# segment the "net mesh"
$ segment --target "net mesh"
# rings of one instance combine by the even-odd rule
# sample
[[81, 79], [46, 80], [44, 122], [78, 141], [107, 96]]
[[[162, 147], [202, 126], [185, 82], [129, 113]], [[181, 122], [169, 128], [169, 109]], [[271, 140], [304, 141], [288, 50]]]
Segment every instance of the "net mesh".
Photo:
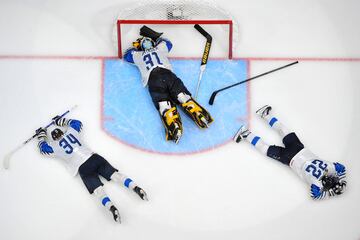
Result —
[[[151, 0], [147, 0], [138, 3], [130, 7], [122, 9], [117, 18], [116, 21], [120, 19], [124, 20], [178, 20], [231, 20], [233, 25], [232, 38], [232, 51], [234, 51], [238, 42], [238, 25], [235, 18], [231, 14], [214, 3], [210, 1], [196, 0], [156, 0], [158, 1]], [[113, 38], [117, 46], [117, 26], [116, 23], [113, 32]], [[229, 27], [225, 25], [221, 27], [228, 35]], [[122, 35], [126, 35], [130, 28], [124, 28], [122, 31]]]

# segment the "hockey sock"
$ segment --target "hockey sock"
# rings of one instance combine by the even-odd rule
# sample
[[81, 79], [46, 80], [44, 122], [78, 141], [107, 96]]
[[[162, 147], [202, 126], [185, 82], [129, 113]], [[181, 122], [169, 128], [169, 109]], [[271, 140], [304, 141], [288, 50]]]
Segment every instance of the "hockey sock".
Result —
[[290, 133], [291, 133], [277, 118], [272, 116], [270, 114], [264, 117], [264, 118], [270, 126], [272, 128], [278, 131], [282, 137], [284, 137]]
[[108, 209], [109, 211], [112, 205], [113, 207], [113, 204], [110, 199], [105, 192], [103, 187], [101, 186], [97, 188], [93, 192], [95, 196], [101, 201], [102, 205]]
[[115, 172], [111, 175], [110, 179], [114, 181], [115, 182], [123, 184], [126, 187], [132, 190], [137, 186], [133, 180], [128, 177], [124, 175], [119, 173], [120, 172]]
[[177, 96], [178, 101], [182, 104], [185, 103], [191, 99], [191, 96], [188, 95], [184, 93], [179, 93]]
[[260, 137], [253, 134], [254, 133], [249, 133], [249, 134], [245, 139], [254, 146], [257, 150], [261, 152], [262, 154], [267, 155], [267, 150], [268, 152], [269, 145], [268, 145], [263, 141], [262, 141]]

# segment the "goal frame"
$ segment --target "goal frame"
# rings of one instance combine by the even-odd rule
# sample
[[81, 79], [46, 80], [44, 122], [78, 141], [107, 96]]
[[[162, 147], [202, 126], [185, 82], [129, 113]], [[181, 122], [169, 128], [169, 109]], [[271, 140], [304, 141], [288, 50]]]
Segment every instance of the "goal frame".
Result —
[[117, 33], [118, 53], [118, 57], [121, 58], [123, 57], [122, 46], [122, 42], [121, 25], [126, 24], [180, 24], [209, 24], [216, 25], [214, 24], [223, 25], [228, 25], [229, 31], [228, 41], [229, 43], [228, 58], [232, 60], [233, 52], [233, 21], [231, 20], [145, 20], [141, 19], [137, 20], [131, 19], [118, 19], [117, 22]]

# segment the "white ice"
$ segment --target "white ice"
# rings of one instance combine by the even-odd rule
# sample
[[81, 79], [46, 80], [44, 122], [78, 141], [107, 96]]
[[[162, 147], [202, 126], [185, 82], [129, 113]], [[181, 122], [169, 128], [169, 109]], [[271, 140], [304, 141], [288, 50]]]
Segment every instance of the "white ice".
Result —
[[[224, 0], [219, 3], [236, 17], [240, 25], [240, 41], [235, 57], [300, 58], [300, 64], [290, 69], [251, 82], [251, 111], [264, 104], [271, 104], [278, 118], [295, 131], [309, 148], [326, 160], [343, 162], [348, 167], [348, 190], [342, 197], [316, 203], [308, 197], [308, 188], [290, 169], [260, 155], [247, 144], [228, 144], [214, 151], [186, 156], [167, 156], [145, 153], [121, 144], [102, 132], [100, 115], [101, 95], [102, 57], [116, 56], [111, 37], [114, 19], [121, 8], [135, 3], [117, 0], [99, 1], [1, 0], [0, 5], [0, 72], [1, 80], [0, 95], [1, 113], [0, 124], [1, 132], [0, 153], [1, 157], [30, 136], [39, 125], [45, 125], [50, 117], [75, 104], [80, 106], [69, 116], [81, 119], [84, 124], [84, 137], [88, 145], [105, 157], [124, 173], [130, 176], [148, 192], [150, 202], [142, 202], [133, 194], [111, 183], [105, 185], [111, 198], [119, 207], [124, 222], [121, 226], [116, 225], [94, 197], [88, 194], [79, 178], [72, 178], [61, 165], [53, 159], [42, 157], [37, 151], [35, 142], [28, 144], [13, 157], [10, 171], [0, 170], [0, 239], [221, 239], [360, 239], [360, 168], [358, 147], [360, 114], [360, 54], [359, 1], [312, 0], [296, 1], [276, 0], [272, 1]], [[251, 127], [268, 142], [280, 143], [278, 136], [252, 114]], [[251, 60], [251, 74], [255, 75], [289, 61]], [[326, 58], [326, 61], [316, 61], [302, 58]]]

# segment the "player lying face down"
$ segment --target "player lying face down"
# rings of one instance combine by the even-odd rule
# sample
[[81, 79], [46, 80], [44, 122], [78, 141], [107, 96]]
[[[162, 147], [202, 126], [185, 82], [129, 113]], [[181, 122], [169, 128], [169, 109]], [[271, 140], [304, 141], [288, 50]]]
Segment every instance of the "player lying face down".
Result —
[[255, 135], [248, 129], [244, 126], [241, 127], [234, 137], [235, 142], [239, 142], [245, 140], [250, 143], [259, 151], [265, 155], [281, 162], [286, 165], [290, 166], [293, 171], [302, 179], [310, 185], [310, 194], [313, 199], [323, 199], [342, 194], [345, 190], [346, 186], [346, 169], [341, 163], [334, 163], [322, 160], [305, 147], [300, 141], [294, 132], [289, 131], [279, 120], [270, 114], [272, 107], [267, 105], [257, 110], [256, 113], [269, 124], [270, 127], [278, 131], [283, 139], [284, 147], [276, 146], [274, 145], [270, 146], [263, 141], [262, 141], [260, 137]]
[[[165, 128], [166, 140], [171, 140], [178, 143], [183, 132], [182, 124], [180, 116], [177, 110], [177, 103], [181, 106], [186, 114], [201, 128], [207, 128], [213, 121], [212, 117], [206, 110], [192, 98], [191, 94], [180, 79], [172, 72], [172, 68], [167, 56], [172, 48], [172, 43], [168, 40], [160, 37], [162, 33], [158, 33], [144, 26], [139, 33], [145, 37], [138, 38], [133, 44], [133, 47], [128, 49], [124, 55], [124, 60], [137, 66], [141, 74], [144, 87], [148, 86], [149, 92], [153, 102], [160, 115], [162, 121]], [[144, 32], [144, 27], [146, 31]]]
[[122, 185], [134, 191], [142, 200], [147, 200], [147, 196], [144, 190], [139, 187], [132, 179], [122, 174], [101, 156], [95, 153], [84, 144], [81, 138], [80, 133], [83, 124], [78, 120], [62, 118], [57, 115], [54, 119], [55, 126], [50, 127], [46, 130], [40, 127], [36, 132], [38, 135], [38, 147], [41, 154], [50, 155], [57, 158], [60, 158], [72, 175], [75, 176], [79, 173], [82, 180], [90, 194], [94, 194], [100, 201], [111, 213], [115, 221], [120, 223], [120, 215], [118, 210], [104, 191], [103, 184], [100, 180], [99, 175], [109, 181], [113, 181]]

